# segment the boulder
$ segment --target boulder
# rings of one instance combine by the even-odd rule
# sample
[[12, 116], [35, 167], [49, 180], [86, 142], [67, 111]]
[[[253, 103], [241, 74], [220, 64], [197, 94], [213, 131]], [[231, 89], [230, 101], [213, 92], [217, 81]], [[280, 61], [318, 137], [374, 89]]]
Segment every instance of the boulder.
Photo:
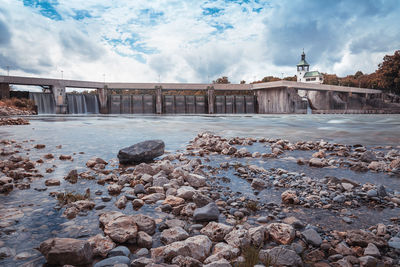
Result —
[[321, 167], [325, 167], [326, 165], [325, 161], [323, 159], [315, 158], [311, 158], [309, 161], [309, 166], [323, 168]]
[[266, 227], [264, 226], [257, 226], [259, 227], [250, 228], [248, 231], [251, 241], [252, 244], [256, 247], [261, 247], [263, 244], [265, 239], [266, 233], [268, 236], [268, 233], [266, 231]]
[[118, 157], [120, 164], [139, 164], [139, 163], [152, 161], [155, 158], [164, 154], [164, 150], [165, 146], [164, 142], [160, 140], [150, 140], [141, 142], [126, 148], [121, 149], [118, 153]]
[[215, 261], [205, 265], [202, 266], [204, 267], [229, 267], [233, 266], [225, 259], [223, 258], [216, 261]]
[[375, 171], [384, 171], [386, 170], [386, 166], [385, 162], [379, 161], [373, 161], [368, 165], [368, 169]]
[[364, 251], [364, 256], [368, 256], [379, 257], [381, 256], [379, 249], [372, 243], [369, 243], [367, 247]]
[[204, 235], [199, 235], [197, 236], [191, 237], [185, 240], [172, 243], [168, 245], [156, 248], [151, 250], [151, 255], [153, 259], [158, 260], [164, 260], [169, 261], [176, 257], [180, 255], [185, 257], [188, 256], [200, 261], [203, 261], [210, 253], [212, 245], [212, 241], [208, 237]]
[[281, 195], [282, 203], [289, 204], [298, 204], [299, 202], [299, 197], [298, 199], [296, 191], [292, 190], [285, 190]]
[[179, 227], [173, 227], [168, 229], [167, 229], [162, 232], [160, 238], [162, 243], [163, 242], [165, 244], [169, 244], [177, 241], [181, 241], [186, 239], [190, 236], [189, 235], [183, 228]]
[[145, 232], [139, 230], [137, 240], [137, 244], [139, 247], [150, 248], [152, 247], [153, 240], [151, 236]]
[[125, 246], [118, 246], [113, 249], [108, 253], [108, 257], [123, 256], [129, 257], [130, 253], [130, 249]]
[[88, 241], [69, 238], [52, 238], [45, 241], [40, 244], [39, 251], [44, 255], [46, 259], [48, 264], [61, 265], [83, 265], [91, 263], [93, 254], [93, 250], [91, 246]]
[[227, 233], [228, 234], [233, 228], [233, 226], [228, 225], [221, 223], [213, 222], [209, 222], [205, 227], [200, 230], [201, 234], [203, 234], [207, 236], [214, 242], [219, 242], [223, 241]]
[[214, 221], [218, 221], [219, 214], [219, 210], [217, 205], [213, 202], [201, 208], [197, 208], [194, 212], [193, 217], [195, 221], [202, 222]]
[[196, 174], [190, 174], [186, 177], [186, 181], [190, 184], [189, 185], [195, 188], [197, 188], [202, 187], [206, 185], [206, 178], [200, 175]]
[[248, 231], [248, 230], [241, 228], [242, 229], [237, 229], [233, 230], [225, 236], [225, 241], [230, 245], [234, 247], [240, 248], [244, 248], [250, 245], [251, 241]]
[[173, 259], [171, 263], [176, 265], [179, 266], [186, 266], [195, 267], [199, 267], [203, 266], [201, 262], [193, 258], [186, 256], [186, 257], [179, 255]]
[[373, 233], [362, 230], [351, 230], [347, 232], [347, 234], [346, 243], [350, 245], [351, 246], [356, 246], [367, 247], [369, 243], [372, 243], [378, 247], [383, 247], [387, 246], [387, 242], [382, 238], [373, 234]]
[[196, 190], [193, 187], [189, 186], [183, 186], [178, 189], [177, 190], [177, 197], [178, 197], [182, 198], [186, 200], [190, 200], [192, 199], [194, 194]]
[[106, 257], [107, 256], [109, 251], [110, 251], [115, 247], [115, 243], [108, 237], [106, 237], [100, 234], [97, 235], [92, 237], [88, 239], [88, 241], [91, 246], [93, 250], [93, 255], [96, 256]]
[[136, 214], [136, 215], [131, 216], [133, 220], [137, 226], [139, 231], [142, 231], [148, 233], [146, 234], [152, 235], [155, 233], [156, 225], [155, 220], [152, 218], [148, 216], [140, 214]]
[[372, 161], [376, 161], [377, 159], [375, 153], [371, 151], [367, 151], [365, 152], [361, 155], [360, 160], [364, 162], [371, 163]]
[[301, 259], [298, 254], [294, 251], [281, 246], [279, 247], [275, 247], [269, 250], [260, 250], [259, 257], [261, 261], [265, 262], [269, 262], [273, 263], [274, 266], [303, 266], [302, 260]]
[[[111, 257], [103, 260], [96, 263], [93, 267], [106, 267], [117, 266], [118, 264], [126, 264], [128, 267], [130, 264], [130, 260], [128, 257], [124, 256], [114, 256], [116, 257]], [[121, 265], [123, 266], [125, 265]]]
[[182, 198], [171, 195], [168, 195], [164, 201], [163, 204], [167, 204], [172, 206], [173, 207], [181, 205], [185, 203], [185, 200]]
[[104, 227], [104, 231], [105, 235], [109, 236], [114, 242], [120, 243], [124, 243], [128, 241], [135, 241], [137, 236], [138, 230], [138, 228], [135, 222], [132, 218], [131, 216], [123, 215], [109, 221]]
[[78, 173], [76, 169], [73, 170], [72, 169], [64, 179], [71, 183], [73, 183], [73, 184], [77, 182], [78, 178]]
[[279, 244], [287, 245], [291, 243], [295, 237], [295, 232], [294, 228], [290, 225], [282, 223], [272, 223], [267, 226], [267, 229], [270, 235], [273, 239], [275, 241]]
[[49, 179], [45, 181], [45, 185], [48, 186], [58, 186], [60, 185], [60, 181], [57, 179]]
[[306, 242], [314, 246], [319, 247], [322, 243], [322, 239], [320, 236], [314, 229], [310, 228], [302, 232], [302, 235]]

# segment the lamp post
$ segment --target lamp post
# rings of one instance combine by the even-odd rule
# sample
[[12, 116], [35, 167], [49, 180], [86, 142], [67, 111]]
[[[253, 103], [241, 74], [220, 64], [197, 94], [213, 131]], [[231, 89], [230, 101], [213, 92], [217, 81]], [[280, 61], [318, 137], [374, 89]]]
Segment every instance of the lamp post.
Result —
[[10, 66], [7, 66], [7, 76], [9, 76], [9, 70]]
[[63, 70], [61, 70], [61, 79], [63, 79]]

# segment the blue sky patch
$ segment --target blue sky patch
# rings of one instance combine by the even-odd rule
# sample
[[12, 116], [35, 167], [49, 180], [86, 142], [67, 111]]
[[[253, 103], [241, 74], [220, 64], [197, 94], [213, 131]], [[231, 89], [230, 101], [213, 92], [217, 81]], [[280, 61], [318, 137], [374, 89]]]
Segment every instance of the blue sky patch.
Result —
[[227, 30], [229, 29], [233, 29], [234, 28], [231, 24], [225, 23], [217, 23], [210, 25], [215, 28], [217, 33], [222, 33]]
[[221, 14], [224, 9], [215, 7], [211, 8], [203, 8], [203, 10], [202, 14], [206, 16], [215, 16], [213, 17], [217, 16], [221, 15]]
[[57, 7], [58, 3], [56, 0], [47, 0], [49, 1], [41, 0], [23, 0], [23, 4], [26, 6], [32, 7], [38, 9], [41, 15], [42, 15], [53, 20], [59, 21], [63, 19], [62, 18], [61, 16], [57, 11], [55, 7], [56, 5]]
[[86, 10], [74, 10], [75, 14], [73, 17], [75, 20], [82, 20], [86, 18], [92, 18], [91, 14]]

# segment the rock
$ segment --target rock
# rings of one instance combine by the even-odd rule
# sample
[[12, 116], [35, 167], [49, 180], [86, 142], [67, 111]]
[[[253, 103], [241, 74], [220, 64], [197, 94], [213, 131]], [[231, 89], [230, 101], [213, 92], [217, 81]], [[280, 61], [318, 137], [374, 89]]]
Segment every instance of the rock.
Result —
[[96, 166], [97, 164], [101, 164], [106, 165], [109, 164], [104, 160], [100, 158], [96, 157], [94, 157], [87, 161], [86, 166], [90, 168], [92, 168]]
[[142, 247], [147, 248], [151, 248], [152, 246], [153, 241], [151, 236], [145, 232], [141, 231], [138, 232], [137, 243], [139, 247]]
[[77, 170], [71, 170], [68, 174], [64, 179], [71, 183], [73, 183], [73, 184], [77, 182], [78, 178], [78, 174]]
[[377, 159], [375, 153], [371, 151], [367, 151], [365, 152], [361, 155], [360, 160], [364, 162], [371, 163], [372, 161], [376, 161]]
[[387, 193], [385, 187], [383, 185], [379, 185], [377, 188], [377, 192], [378, 196], [382, 198], [387, 196]]
[[384, 239], [373, 234], [373, 233], [361, 230], [351, 230], [347, 232], [347, 234], [346, 243], [350, 245], [351, 246], [356, 246], [367, 247], [368, 243], [372, 243], [378, 247], [383, 247], [387, 245], [387, 243]]
[[308, 243], [314, 246], [318, 247], [322, 244], [322, 240], [320, 236], [314, 229], [310, 228], [302, 232], [302, 235], [306, 241]]
[[135, 252], [135, 255], [139, 257], [145, 256], [149, 254], [149, 250], [146, 248], [143, 248], [139, 249], [139, 250]]
[[157, 201], [165, 199], [165, 194], [163, 193], [153, 193], [151, 194], [146, 196], [141, 199], [146, 203], [151, 204], [157, 202]]
[[390, 168], [393, 169], [400, 169], [400, 158], [398, 158], [394, 160], [390, 163]]
[[107, 187], [109, 194], [113, 195], [117, 195], [120, 194], [121, 191], [123, 187], [120, 185], [116, 184], [112, 184]]
[[45, 181], [45, 185], [48, 186], [58, 186], [60, 185], [60, 181], [57, 179], [49, 179]]
[[217, 205], [213, 202], [201, 208], [197, 208], [194, 212], [193, 217], [194, 220], [198, 222], [217, 221], [218, 221], [219, 214], [219, 210]]
[[91, 246], [93, 250], [93, 255], [96, 256], [106, 257], [109, 251], [113, 249], [115, 247], [115, 243], [108, 237], [106, 237], [100, 234], [97, 235], [92, 237], [88, 239], [88, 241]]
[[190, 184], [189, 185], [195, 188], [197, 188], [202, 187], [206, 185], [206, 178], [200, 175], [194, 174], [190, 174], [186, 177], [186, 181]]
[[60, 155], [59, 158], [61, 160], [72, 160], [72, 156], [70, 155]]
[[311, 158], [309, 161], [309, 166], [316, 167], [317, 167], [321, 168], [326, 166], [326, 164], [324, 160], [317, 158]]
[[223, 242], [219, 242], [221, 243], [218, 243], [214, 246], [212, 255], [207, 258], [204, 262], [204, 264], [207, 264], [218, 260], [222, 258], [224, 258], [228, 260], [232, 260], [240, 255], [240, 249], [227, 244]]
[[249, 234], [247, 230], [242, 228], [243, 229], [237, 229], [233, 230], [224, 237], [225, 241], [230, 245], [234, 247], [240, 248], [244, 248], [250, 245], [251, 241]]
[[156, 225], [155, 220], [152, 218], [148, 216], [141, 214], [137, 214], [132, 216], [133, 221], [135, 222], [137, 226], [139, 231], [141, 231], [145, 232], [150, 235], [152, 235], [155, 233]]
[[213, 222], [209, 222], [205, 227], [200, 230], [200, 233], [207, 236], [214, 242], [219, 242], [223, 241], [227, 233], [228, 234], [233, 228], [233, 226], [231, 226], [221, 223]]
[[265, 239], [266, 233], [266, 227], [264, 226], [260, 226], [258, 227], [250, 228], [248, 231], [251, 241], [252, 244], [256, 247], [261, 247], [263, 244]]
[[383, 162], [373, 161], [368, 165], [368, 169], [376, 171], [384, 171], [386, 168], [386, 164]]
[[169, 183], [170, 181], [169, 179], [164, 176], [160, 176], [156, 175], [157, 176], [153, 176], [153, 183], [152, 183], [154, 187], [163, 187], [164, 185]]
[[136, 199], [132, 201], [132, 205], [133, 209], [137, 209], [141, 208], [144, 204], [144, 201], [140, 199]]
[[205, 265], [202, 266], [205, 267], [229, 267], [233, 266], [225, 259], [223, 258], [217, 261], [215, 261]]
[[255, 179], [252, 180], [251, 187], [257, 189], [261, 189], [265, 187], [265, 182], [263, 180], [255, 178]]
[[129, 266], [134, 267], [141, 267], [152, 266], [150, 265], [154, 263], [154, 260], [149, 258], [141, 257], [137, 259], [133, 259], [135, 260], [131, 261], [131, 265]]
[[112, 267], [117, 265], [118, 264], [126, 264], [128, 267], [130, 264], [130, 260], [128, 257], [124, 256], [114, 256], [116, 257], [111, 257], [103, 260], [96, 263], [93, 267]]
[[289, 204], [297, 204], [299, 203], [299, 199], [298, 199], [296, 191], [292, 190], [285, 190], [281, 195], [282, 203]]
[[163, 203], [164, 205], [167, 204], [172, 206], [173, 207], [181, 205], [185, 203], [185, 199], [178, 197], [170, 195], [168, 195], [164, 201]]
[[48, 264], [61, 265], [83, 265], [91, 263], [93, 254], [93, 250], [88, 241], [69, 238], [52, 238], [45, 241], [40, 244], [39, 250], [45, 257]]
[[129, 257], [130, 253], [130, 250], [125, 246], [120, 246], [116, 247], [110, 251], [109, 250], [108, 256], [109, 258], [117, 256], [124, 256]]
[[391, 248], [400, 250], [400, 238], [398, 237], [392, 237], [388, 242], [388, 246]]
[[173, 259], [171, 263], [174, 264], [176, 264], [178, 266], [186, 266], [195, 267], [199, 267], [203, 266], [201, 262], [197, 260], [187, 256], [186, 257], [179, 255]]
[[312, 157], [315, 158], [325, 158], [325, 156], [326, 156], [324, 151], [323, 150], [319, 150], [319, 151], [312, 154]]
[[334, 197], [333, 200], [335, 202], [339, 203], [343, 203], [346, 199], [347, 198], [343, 195], [338, 195]]
[[204, 195], [197, 191], [196, 191], [193, 196], [193, 201], [199, 209], [200, 208], [206, 206], [208, 204], [213, 202], [213, 200], [209, 197]]
[[125, 196], [121, 196], [115, 203], [115, 206], [120, 209], [124, 209], [126, 206], [128, 200], [127, 199]]
[[372, 189], [367, 192], [367, 196], [370, 198], [377, 197], [378, 195], [377, 191], [373, 189]]
[[380, 257], [381, 255], [379, 250], [373, 243], [369, 243], [367, 247], [364, 251], [364, 255], [367, 256]]
[[272, 262], [274, 266], [303, 266], [302, 260], [301, 259], [297, 254], [297, 253], [292, 250], [279, 246], [280, 247], [275, 247], [269, 250], [260, 250], [259, 257], [261, 261], [266, 262]]
[[351, 191], [354, 187], [352, 184], [343, 182], [344, 183], [341, 183], [342, 186], [344, 190], [349, 191]]
[[270, 235], [273, 239], [275, 241], [279, 244], [287, 245], [291, 243], [295, 237], [295, 232], [294, 228], [290, 225], [282, 223], [272, 223], [267, 226], [267, 229]]
[[184, 198], [182, 199], [188, 200], [192, 200], [194, 194], [196, 190], [193, 187], [189, 186], [183, 186], [178, 189], [177, 190], [177, 197]]
[[6, 184], [13, 183], [14, 179], [10, 177], [4, 176], [2, 177], [0, 177], [0, 185], [4, 185]]
[[151, 250], [151, 254], [153, 259], [158, 260], [164, 260], [169, 261], [176, 257], [180, 255], [184, 257], [188, 256], [200, 261], [203, 261], [210, 253], [212, 245], [212, 241], [208, 237], [204, 235], [199, 235], [197, 236], [191, 237], [185, 240], [186, 241], [181, 241], [175, 242], [165, 246], [156, 248]]
[[186, 239], [190, 236], [189, 235], [183, 228], [179, 227], [173, 227], [168, 229], [167, 229], [162, 232], [160, 238], [162, 243], [163, 242], [165, 244], [169, 244], [177, 241], [181, 241]]
[[46, 147], [44, 144], [37, 144], [33, 147], [37, 149], [42, 149]]
[[15, 251], [14, 251], [8, 247], [1, 247], [0, 250], [0, 260], [3, 259], [11, 257], [15, 255]]
[[134, 192], [136, 195], [139, 194], [147, 194], [147, 190], [146, 192], [145, 188], [143, 184], [136, 184], [134, 187]]
[[164, 150], [165, 146], [164, 142], [160, 140], [150, 140], [141, 142], [126, 148], [121, 149], [118, 153], [118, 157], [120, 164], [139, 164], [139, 163], [152, 161], [155, 158], [164, 154]]
[[136, 240], [138, 229], [138, 228], [135, 222], [131, 216], [123, 215], [120, 216], [112, 219], [104, 225], [104, 231], [105, 235], [109, 236], [114, 242], [120, 243], [124, 243], [128, 241], [132, 241]]
[[377, 259], [371, 256], [365, 256], [358, 258], [358, 259], [361, 267], [376, 267], [377, 265]]
[[285, 223], [291, 225], [296, 229], [303, 229], [305, 227], [304, 223], [300, 220], [293, 216], [291, 216], [286, 218], [282, 221]]

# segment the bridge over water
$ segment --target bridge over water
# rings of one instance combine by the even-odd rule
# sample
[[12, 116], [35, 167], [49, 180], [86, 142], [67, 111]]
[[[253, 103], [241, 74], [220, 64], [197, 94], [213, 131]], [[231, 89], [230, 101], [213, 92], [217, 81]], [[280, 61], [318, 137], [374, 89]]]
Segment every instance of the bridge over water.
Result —
[[[113, 108], [118, 109], [117, 105], [122, 105], [124, 96], [112, 95], [110, 90], [134, 90], [143, 95], [151, 95], [154, 103], [154, 113], [160, 114], [170, 111], [172, 106], [179, 111], [177, 102], [192, 102], [190, 96], [196, 97], [203, 91], [204, 99], [197, 98], [199, 103], [204, 102], [204, 113], [230, 113], [230, 102], [238, 102], [239, 110], [243, 110], [249, 113], [305, 113], [307, 103], [304, 102], [305, 98], [316, 98], [320, 102], [325, 102], [326, 110], [331, 109], [332, 103], [336, 96], [340, 96], [340, 101], [345, 102], [352, 98], [382, 98], [382, 90], [320, 84], [302, 83], [282, 80], [273, 82], [250, 84], [211, 84], [189, 83], [137, 83], [101, 82], [44, 78], [13, 76], [0, 76], [0, 82], [1, 96], [8, 97], [10, 85], [21, 85], [40, 86], [48, 89], [52, 92], [56, 106], [56, 113], [67, 113], [66, 88], [73, 88], [96, 89], [98, 94], [100, 109], [102, 113], [109, 113]], [[133, 102], [134, 98], [128, 101]], [[132, 104], [129, 110], [133, 109]], [[243, 109], [239, 106], [243, 104]]]

